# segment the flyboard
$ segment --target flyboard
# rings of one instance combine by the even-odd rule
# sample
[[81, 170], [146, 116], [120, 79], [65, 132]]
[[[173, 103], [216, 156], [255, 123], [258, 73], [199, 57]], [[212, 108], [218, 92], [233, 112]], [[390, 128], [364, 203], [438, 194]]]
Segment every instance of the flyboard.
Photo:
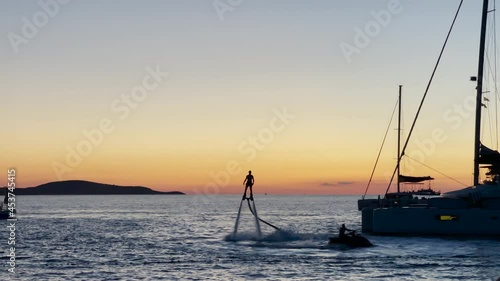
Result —
[[257, 212], [256, 206], [254, 201], [253, 196], [249, 197], [244, 196], [247, 194], [244, 194], [240, 204], [236, 220], [233, 233], [233, 238], [237, 233], [242, 207], [245, 200], [247, 201], [250, 211], [254, 217], [258, 237], [259, 241], [262, 237], [262, 234], [260, 226], [260, 222], [261, 222], [277, 230], [281, 230], [281, 229], [259, 218]]

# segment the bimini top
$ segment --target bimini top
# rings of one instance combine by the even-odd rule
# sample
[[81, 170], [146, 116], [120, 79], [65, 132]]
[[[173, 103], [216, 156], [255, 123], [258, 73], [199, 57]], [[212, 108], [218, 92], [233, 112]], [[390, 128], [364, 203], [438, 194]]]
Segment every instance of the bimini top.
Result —
[[407, 182], [416, 183], [428, 180], [433, 180], [435, 179], [429, 176], [425, 176], [419, 177], [409, 176], [399, 175], [399, 181], [402, 182]]

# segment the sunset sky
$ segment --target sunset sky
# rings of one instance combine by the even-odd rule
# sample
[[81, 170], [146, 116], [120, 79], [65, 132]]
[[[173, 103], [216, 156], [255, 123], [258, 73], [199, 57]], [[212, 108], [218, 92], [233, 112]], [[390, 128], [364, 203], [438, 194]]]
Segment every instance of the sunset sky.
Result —
[[[178, 190], [190, 193], [241, 193], [243, 180], [248, 170], [252, 170], [256, 179], [255, 192], [275, 194], [360, 194], [364, 190], [397, 98], [398, 85], [403, 85], [404, 129], [407, 133], [456, 10], [460, 1], [381, 1], [320, 1], [226, 1], [136, 1], [43, 0], [39, 1], [1, 1], [0, 6], [0, 54], [1, 58], [0, 93], [2, 97], [2, 137], [0, 141], [1, 169], [6, 172], [0, 183], [6, 185], [7, 168], [16, 167], [18, 187], [34, 186], [51, 181], [77, 179], [124, 185], [143, 185], [159, 190]], [[476, 76], [481, 6], [478, 1], [469, 0], [464, 3], [407, 152], [433, 168], [466, 184], [471, 184], [473, 152], [473, 104], [475, 84], [468, 77]], [[388, 174], [394, 169], [396, 153], [396, 123], [392, 124], [371, 193], [378, 193], [386, 187]], [[404, 170], [407, 175], [431, 175], [436, 178], [431, 187], [441, 191], [464, 187], [424, 166], [406, 161]], [[494, 120], [494, 90], [486, 94], [490, 101], [486, 110], [484, 143], [496, 150], [498, 145], [490, 136], [490, 120]], [[347, 58], [341, 46], [356, 46], [354, 39], [371, 27], [371, 36]], [[495, 68], [491, 51], [489, 68]], [[490, 82], [486, 90], [493, 89]]]

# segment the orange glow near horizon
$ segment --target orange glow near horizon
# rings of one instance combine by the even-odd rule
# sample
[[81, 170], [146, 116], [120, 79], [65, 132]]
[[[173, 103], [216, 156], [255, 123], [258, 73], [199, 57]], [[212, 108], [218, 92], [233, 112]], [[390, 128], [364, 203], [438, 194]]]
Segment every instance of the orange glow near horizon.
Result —
[[[128, 137], [126, 130], [107, 136], [100, 145], [94, 147], [88, 156], [75, 156], [76, 146], [86, 138], [67, 139], [62, 135], [55, 143], [48, 142], [54, 135], [39, 138], [44, 148], [8, 150], [0, 148], [9, 166], [2, 164], [4, 171], [14, 166], [18, 171], [17, 181], [19, 187], [35, 186], [52, 181], [74, 179], [121, 185], [139, 185], [162, 191], [180, 191], [190, 194], [240, 194], [243, 190], [242, 182], [248, 170], [252, 170], [256, 180], [255, 189], [256, 194], [363, 194], [372, 168], [378, 141], [364, 141], [364, 145], [354, 143], [350, 140], [362, 139], [362, 134], [344, 127], [345, 132], [340, 139], [335, 135], [324, 134], [322, 130], [312, 133], [307, 123], [299, 118], [282, 131], [275, 133], [271, 141], [252, 146], [246, 142], [267, 127], [274, 114], [270, 115], [256, 122], [261, 125], [247, 128], [249, 133], [236, 132], [237, 138], [232, 131], [206, 136], [207, 141], [198, 142], [184, 139], [159, 136], [153, 139], [141, 138], [137, 136]], [[456, 146], [451, 140], [445, 145], [437, 144], [429, 154], [422, 158], [428, 166], [436, 167], [449, 177], [466, 184], [470, 182], [470, 176], [468, 154], [455, 154]], [[411, 160], [404, 159], [402, 173], [408, 175], [430, 175], [437, 179], [431, 183], [434, 190], [447, 191], [465, 187]], [[395, 164], [389, 151], [381, 159], [368, 194], [384, 194]], [[63, 166], [60, 180], [53, 166], [55, 162]], [[75, 157], [81, 157], [75, 166], [68, 165]], [[408, 154], [416, 157], [420, 155], [409, 150]], [[309, 131], [305, 138], [302, 131]]]
[[[175, 167], [169, 165], [167, 161], [163, 164], [159, 161], [150, 166], [135, 165], [132, 167], [123, 159], [116, 157], [112, 165], [95, 163], [85, 163], [70, 173], [71, 176], [63, 179], [85, 180], [109, 184], [145, 186], [160, 191], [180, 191], [190, 194], [241, 194], [245, 188], [242, 183], [249, 167], [237, 166], [236, 171], [230, 174], [222, 163], [213, 164], [209, 161], [195, 165], [188, 161], [184, 162], [178, 161]], [[370, 169], [367, 164], [361, 171], [354, 166], [346, 165], [336, 168], [327, 168], [331, 163], [317, 163], [308, 167], [305, 163], [298, 163], [273, 161], [271, 165], [262, 160], [255, 160], [251, 168], [255, 177], [254, 193], [259, 194], [319, 194], [342, 195], [358, 195], [364, 193], [368, 179]], [[17, 187], [25, 187], [34, 186], [55, 180], [50, 166], [40, 170], [39, 162], [28, 166], [17, 167]], [[431, 186], [434, 190], [447, 191], [465, 187], [453, 181], [433, 174], [437, 179], [431, 182]], [[386, 190], [389, 178], [376, 176], [367, 194], [383, 194]], [[471, 178], [457, 178], [461, 182], [468, 183]], [[390, 171], [393, 166], [387, 166], [385, 170]], [[395, 188], [395, 183], [391, 187], [392, 192]], [[427, 189], [427, 184], [421, 186]], [[136, 158], [135, 163], [140, 163]], [[127, 161], [133, 161], [132, 157]], [[47, 173], [53, 177], [47, 177]], [[215, 167], [220, 169], [209, 169]], [[315, 169], [306, 170], [311, 167]], [[198, 172], [204, 170], [209, 172]]]

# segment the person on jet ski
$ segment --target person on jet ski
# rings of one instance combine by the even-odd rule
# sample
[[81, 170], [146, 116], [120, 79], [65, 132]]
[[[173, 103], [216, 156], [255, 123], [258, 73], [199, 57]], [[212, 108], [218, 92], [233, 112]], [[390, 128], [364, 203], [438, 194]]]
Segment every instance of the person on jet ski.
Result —
[[[344, 225], [343, 223], [339, 230], [339, 238], [345, 238], [349, 235], [350, 237], [351, 235], [351, 237], [355, 235], [355, 231], [353, 230], [351, 230], [345, 227], [345, 223]], [[347, 234], [346, 236], [346, 231], [349, 231], [348, 235]]]

